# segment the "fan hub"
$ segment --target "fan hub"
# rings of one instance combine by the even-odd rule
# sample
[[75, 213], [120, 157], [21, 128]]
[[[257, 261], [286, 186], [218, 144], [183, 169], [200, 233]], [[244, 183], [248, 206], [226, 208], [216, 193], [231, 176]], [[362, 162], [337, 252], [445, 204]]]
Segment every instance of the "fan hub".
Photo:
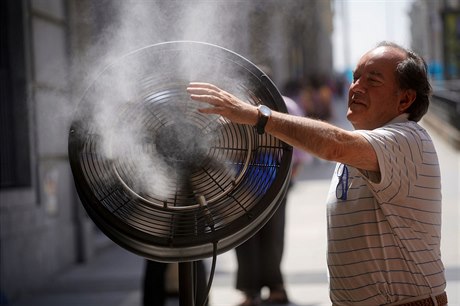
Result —
[[200, 128], [195, 125], [185, 122], [176, 122], [173, 124], [165, 126], [158, 131], [155, 138], [155, 142], [156, 150], [165, 161], [172, 166], [184, 170], [188, 170], [192, 171], [201, 168], [206, 162], [210, 143], [210, 139], [204, 134]]

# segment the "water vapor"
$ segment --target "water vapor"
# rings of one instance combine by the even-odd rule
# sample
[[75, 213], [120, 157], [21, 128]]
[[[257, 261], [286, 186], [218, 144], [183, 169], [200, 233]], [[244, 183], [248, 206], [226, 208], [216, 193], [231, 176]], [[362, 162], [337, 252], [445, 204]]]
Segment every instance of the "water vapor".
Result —
[[[230, 38], [245, 26], [234, 21], [234, 14], [225, 14], [227, 8], [244, 2], [210, 1], [102, 1], [94, 4], [95, 16], [103, 16], [107, 24], [96, 37], [96, 44], [87, 50], [83, 58], [86, 75], [90, 76], [89, 89], [85, 94], [85, 102], [94, 105], [88, 108], [91, 112], [89, 123], [100, 137], [101, 154], [118, 165], [120, 177], [135, 193], [153, 195], [162, 200], [172, 197], [175, 190], [170, 186], [175, 186], [179, 175], [188, 175], [188, 171], [179, 173], [178, 169], [191, 164], [187, 163], [175, 164], [159, 145], [167, 145], [178, 159], [199, 159], [213, 139], [212, 131], [200, 139], [200, 135], [180, 134], [177, 126], [184, 127], [189, 134], [193, 126], [190, 122], [183, 124], [186, 112], [195, 112], [198, 106], [186, 96], [172, 92], [164, 94], [177, 95], [178, 103], [171, 102], [169, 106], [160, 106], [154, 109], [150, 102], [161, 98], [145, 96], [150, 91], [157, 91], [161, 93], [161, 88], [151, 88], [156, 83], [167, 83], [173, 81], [170, 79], [178, 69], [186, 82], [199, 79], [204, 73], [196, 70], [201, 66], [202, 57], [194, 61], [193, 54], [188, 54], [186, 58], [176, 58], [168, 65], [167, 58], [157, 58], [161, 63], [151, 61], [148, 52], [139, 56], [129, 56], [130, 52], [136, 52], [145, 47], [157, 43], [181, 40], [207, 42], [232, 48]], [[153, 134], [164, 129], [172, 129], [179, 132], [170, 140], [183, 145], [190, 152], [180, 155], [174, 152], [174, 145], [158, 141]], [[230, 79], [237, 77], [215, 64], [212, 68], [214, 74]], [[152, 127], [153, 123], [145, 118], [149, 111], [163, 127]], [[207, 117], [207, 119], [200, 118], [197, 122], [203, 122], [203, 128], [217, 118]], [[124, 169], [129, 169], [129, 173], [124, 173]], [[105, 10], [109, 16], [104, 16]], [[158, 77], [163, 79], [148, 79]]]

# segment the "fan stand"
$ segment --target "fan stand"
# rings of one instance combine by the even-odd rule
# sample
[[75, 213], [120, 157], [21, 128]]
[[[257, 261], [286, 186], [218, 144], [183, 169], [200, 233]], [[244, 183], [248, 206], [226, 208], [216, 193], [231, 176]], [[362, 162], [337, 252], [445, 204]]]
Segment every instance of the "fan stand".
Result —
[[177, 265], [179, 265], [179, 306], [195, 306], [195, 288], [196, 286], [195, 281], [196, 277], [194, 267], [194, 262], [181, 262]]

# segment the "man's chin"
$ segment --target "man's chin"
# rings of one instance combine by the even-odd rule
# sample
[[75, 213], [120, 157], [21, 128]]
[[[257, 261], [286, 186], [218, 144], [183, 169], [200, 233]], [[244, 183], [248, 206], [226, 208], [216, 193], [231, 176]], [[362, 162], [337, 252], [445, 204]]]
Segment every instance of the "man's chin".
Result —
[[348, 121], [352, 122], [352, 121], [355, 116], [355, 115], [352, 110], [351, 111], [349, 107], [347, 111], [346, 117], [348, 120]]
[[347, 120], [351, 123], [354, 128], [355, 129], [359, 129], [359, 121], [357, 117], [358, 117], [356, 113], [355, 113], [349, 109], [347, 113]]

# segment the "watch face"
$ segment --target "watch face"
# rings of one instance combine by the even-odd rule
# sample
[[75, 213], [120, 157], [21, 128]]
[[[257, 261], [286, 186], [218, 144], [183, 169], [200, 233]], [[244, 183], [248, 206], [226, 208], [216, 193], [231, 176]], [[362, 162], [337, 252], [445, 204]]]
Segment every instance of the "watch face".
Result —
[[264, 105], [260, 105], [259, 108], [260, 113], [264, 116], [267, 117], [271, 116], [271, 111], [269, 107], [268, 109], [268, 107]]

